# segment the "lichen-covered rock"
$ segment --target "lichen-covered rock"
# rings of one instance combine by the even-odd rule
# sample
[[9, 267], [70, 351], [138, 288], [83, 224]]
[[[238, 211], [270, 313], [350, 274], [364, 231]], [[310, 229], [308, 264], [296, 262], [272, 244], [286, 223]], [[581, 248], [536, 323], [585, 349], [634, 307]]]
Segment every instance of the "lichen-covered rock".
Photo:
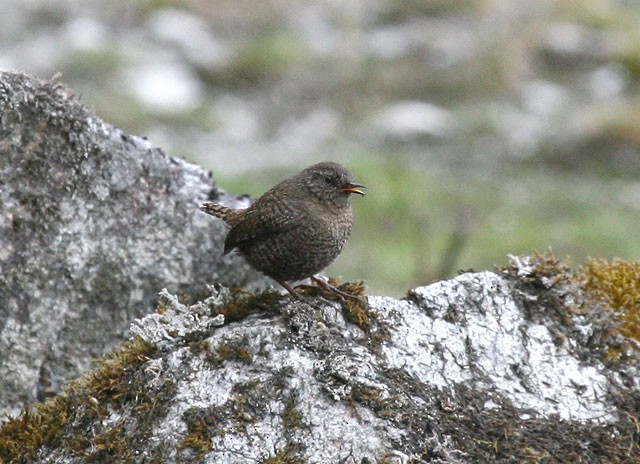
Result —
[[[6, 423], [0, 430], [0, 457], [35, 463], [127, 462], [235, 463], [372, 462], [401, 463], [549, 462], [632, 462], [640, 457], [640, 448], [634, 438], [639, 398], [634, 366], [607, 366], [578, 347], [580, 338], [596, 332], [585, 320], [571, 316], [570, 304], [580, 298], [579, 289], [569, 282], [539, 279], [531, 286], [532, 273], [520, 276], [512, 269], [509, 273], [468, 273], [451, 280], [412, 290], [406, 300], [369, 296], [367, 305], [357, 301], [340, 302], [311, 288], [301, 302], [275, 292], [252, 295], [233, 293], [221, 286], [212, 287], [209, 297], [190, 306], [163, 290], [157, 312], [135, 321], [130, 330], [135, 337], [88, 375], [72, 382], [64, 393]], [[573, 324], [558, 324], [556, 311], [566, 311]], [[342, 289], [358, 294], [363, 288], [347, 283]]]
[[64, 382], [89, 369], [92, 359], [102, 355], [126, 339], [130, 321], [153, 310], [158, 289], [165, 287], [176, 293], [202, 294], [206, 283], [217, 282], [254, 288], [265, 280], [249, 268], [237, 255], [220, 258], [225, 226], [198, 211], [198, 203], [211, 197], [230, 204], [242, 201], [217, 189], [210, 175], [201, 168], [169, 156], [144, 139], [127, 134], [93, 116], [62, 84], [46, 82], [17, 73], [0, 72], [0, 414], [19, 411], [22, 405], [56, 392]]

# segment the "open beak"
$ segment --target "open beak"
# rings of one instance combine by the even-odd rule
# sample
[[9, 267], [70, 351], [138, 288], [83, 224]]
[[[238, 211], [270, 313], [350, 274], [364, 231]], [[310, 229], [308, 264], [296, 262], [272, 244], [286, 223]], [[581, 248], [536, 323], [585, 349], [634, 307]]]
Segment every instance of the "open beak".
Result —
[[366, 188], [366, 186], [355, 182], [352, 182], [338, 188], [338, 190], [357, 194], [364, 196], [365, 192], [360, 189]]

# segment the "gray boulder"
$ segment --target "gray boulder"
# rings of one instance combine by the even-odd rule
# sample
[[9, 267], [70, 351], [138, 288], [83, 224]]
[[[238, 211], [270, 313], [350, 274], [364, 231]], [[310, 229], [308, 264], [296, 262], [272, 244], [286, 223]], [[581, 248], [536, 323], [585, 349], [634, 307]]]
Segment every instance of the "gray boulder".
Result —
[[[15, 73], [0, 73], [0, 408], [18, 414], [0, 425], [0, 462], [21, 463], [316, 463], [639, 462], [638, 420], [640, 408], [636, 342], [622, 335], [601, 289], [630, 282], [624, 272], [596, 292], [587, 292], [583, 277], [553, 260], [539, 257], [513, 257], [508, 267], [494, 272], [467, 273], [450, 280], [411, 290], [405, 299], [364, 295], [364, 285], [349, 283], [340, 288], [360, 297], [343, 302], [313, 286], [301, 289], [301, 300], [272, 291], [255, 294], [228, 289], [238, 285], [252, 291], [269, 283], [235, 256], [220, 258], [224, 226], [197, 211], [198, 203], [209, 197], [228, 204], [247, 200], [222, 193], [203, 169], [167, 156], [144, 140], [124, 134], [88, 113], [64, 87]], [[188, 293], [192, 303], [179, 296]]]
[[213, 282], [256, 288], [267, 281], [236, 256], [220, 258], [225, 226], [197, 210], [199, 202], [209, 198], [232, 204], [247, 200], [220, 191], [206, 170], [169, 156], [144, 139], [127, 134], [92, 115], [70, 91], [55, 81], [46, 82], [18, 73], [0, 72], [0, 418], [7, 412], [17, 413], [21, 406], [59, 391], [61, 384], [90, 369], [92, 359], [101, 356], [126, 339], [130, 322], [154, 309], [158, 288], [167, 287], [172, 291], [196, 296], [204, 294], [205, 284]]
[[[237, 463], [322, 463], [633, 462], [640, 454], [635, 438], [638, 396], [637, 370], [629, 365], [607, 366], [585, 346], [598, 333], [584, 313], [560, 322], [557, 317], [582, 297], [579, 289], [559, 274], [540, 274], [541, 267], [528, 258], [514, 260], [505, 272], [468, 273], [451, 280], [413, 289], [405, 300], [368, 296], [368, 302], [339, 302], [311, 288], [301, 302], [275, 292], [241, 296], [217, 285], [209, 297], [189, 306], [163, 289], [157, 312], [135, 321], [130, 329], [134, 337], [83, 378], [72, 381], [63, 394], [29, 410], [0, 429], [0, 438], [15, 455], [34, 463], [126, 462]], [[347, 283], [342, 289], [360, 295], [363, 287]]]

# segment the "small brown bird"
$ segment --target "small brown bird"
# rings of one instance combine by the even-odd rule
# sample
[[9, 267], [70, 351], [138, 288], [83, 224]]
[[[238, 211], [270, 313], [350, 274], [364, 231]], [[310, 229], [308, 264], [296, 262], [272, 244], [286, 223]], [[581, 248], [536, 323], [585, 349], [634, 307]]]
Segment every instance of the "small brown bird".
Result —
[[353, 224], [353, 214], [350, 198], [351, 194], [365, 195], [362, 190], [365, 186], [356, 182], [348, 170], [339, 164], [331, 162], [321, 162], [305, 169], [299, 173], [281, 182], [264, 194], [246, 209], [234, 209], [214, 203], [204, 203], [199, 209], [225, 221], [231, 228], [225, 240], [224, 255], [236, 248], [242, 253], [249, 264], [275, 280], [295, 296], [295, 290], [286, 282], [311, 278], [320, 285], [343, 296], [348, 296], [315, 275], [334, 261], [347, 241]]

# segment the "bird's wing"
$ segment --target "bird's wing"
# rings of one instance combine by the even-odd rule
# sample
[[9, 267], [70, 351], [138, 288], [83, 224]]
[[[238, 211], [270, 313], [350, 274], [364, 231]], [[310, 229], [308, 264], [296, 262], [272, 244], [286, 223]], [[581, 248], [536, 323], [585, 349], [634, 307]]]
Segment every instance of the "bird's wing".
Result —
[[260, 198], [255, 204], [248, 208], [247, 212], [243, 215], [231, 229], [226, 238], [225, 243], [224, 254], [229, 253], [233, 248], [238, 247], [244, 243], [256, 240], [263, 240], [273, 235], [298, 226], [305, 214], [295, 209], [285, 207], [282, 203], [272, 198]]

